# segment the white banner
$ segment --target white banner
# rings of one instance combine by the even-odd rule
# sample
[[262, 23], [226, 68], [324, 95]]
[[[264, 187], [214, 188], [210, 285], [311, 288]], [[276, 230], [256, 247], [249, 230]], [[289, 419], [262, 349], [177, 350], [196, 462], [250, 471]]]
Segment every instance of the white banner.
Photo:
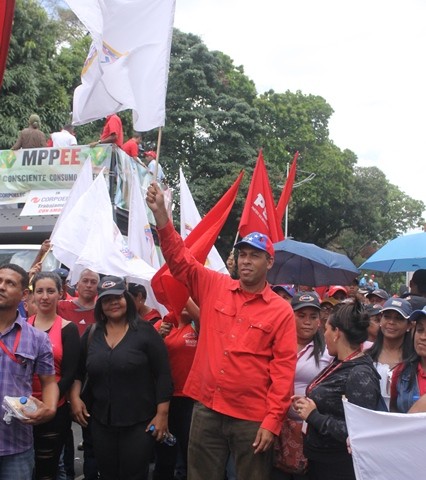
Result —
[[67, 189], [68, 190], [42, 190], [30, 191], [28, 195], [27, 200], [21, 212], [20, 216], [29, 216], [52, 215], [59, 215], [67, 201], [70, 194], [71, 190]]
[[425, 444], [426, 438], [426, 413], [404, 414], [372, 411], [355, 405], [345, 400], [343, 401], [354, 465], [357, 480], [419, 480], [425, 478], [426, 466]]

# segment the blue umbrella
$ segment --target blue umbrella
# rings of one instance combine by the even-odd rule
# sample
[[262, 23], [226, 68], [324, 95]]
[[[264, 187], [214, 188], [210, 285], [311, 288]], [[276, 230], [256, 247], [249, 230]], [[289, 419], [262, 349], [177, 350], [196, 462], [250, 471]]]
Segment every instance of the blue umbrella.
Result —
[[376, 252], [359, 267], [360, 269], [373, 270], [383, 272], [401, 272], [414, 271], [421, 268], [426, 268], [426, 231], [421, 233], [411, 234], [398, 237], [390, 241]]
[[358, 276], [359, 271], [349, 258], [344, 255], [321, 248], [313, 244], [300, 242], [288, 239], [282, 241], [274, 244], [275, 253], [274, 264], [268, 274], [268, 281], [272, 284], [294, 284], [312, 286], [318, 286], [338, 284], [339, 285], [348, 285]]

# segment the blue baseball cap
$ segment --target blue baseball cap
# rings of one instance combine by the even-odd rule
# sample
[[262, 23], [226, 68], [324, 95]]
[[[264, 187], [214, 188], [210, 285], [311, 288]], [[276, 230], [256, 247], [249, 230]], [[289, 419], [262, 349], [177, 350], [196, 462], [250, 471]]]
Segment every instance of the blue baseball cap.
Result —
[[396, 297], [390, 297], [384, 304], [382, 308], [382, 313], [389, 310], [394, 310], [401, 314], [405, 319], [409, 319], [412, 312], [412, 307], [408, 300]]
[[280, 284], [278, 285], [274, 285], [271, 287], [274, 292], [279, 292], [277, 291], [282, 290], [285, 292], [291, 297], [293, 297], [294, 296], [296, 292], [294, 287], [292, 285], [284, 284]]
[[426, 318], [426, 305], [420, 310], [416, 310], [412, 312], [409, 318], [410, 321], [418, 321], [419, 319]]
[[244, 237], [243, 239], [235, 244], [234, 247], [238, 249], [245, 245], [247, 245], [260, 250], [267, 252], [270, 256], [274, 257], [274, 248], [272, 243], [268, 236], [262, 233], [258, 232], [252, 232]]

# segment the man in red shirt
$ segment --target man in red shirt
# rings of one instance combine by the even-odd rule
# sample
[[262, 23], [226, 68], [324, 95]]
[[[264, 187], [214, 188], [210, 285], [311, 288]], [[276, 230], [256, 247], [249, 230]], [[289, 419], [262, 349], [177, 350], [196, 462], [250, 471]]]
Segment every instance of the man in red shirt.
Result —
[[133, 160], [134, 160], [139, 163], [138, 152], [139, 154], [139, 145], [141, 144], [142, 140], [142, 134], [137, 132], [134, 132], [133, 136], [128, 141], [123, 144], [122, 149], [126, 154], [133, 158]]
[[294, 314], [289, 304], [273, 292], [266, 280], [267, 271], [272, 267], [274, 252], [272, 243], [266, 235], [254, 232], [235, 245], [238, 250], [237, 264], [240, 277], [237, 281], [229, 276], [207, 269], [193, 257], [170, 222], [164, 203], [164, 196], [156, 183], [148, 188], [147, 202], [155, 218], [163, 254], [172, 274], [189, 288], [190, 294], [200, 308], [200, 333], [197, 351], [183, 393], [198, 401], [194, 407], [191, 427], [187, 476], [193, 480], [222, 479], [230, 452], [235, 460], [238, 479], [270, 480], [271, 447], [282, 426], [283, 418], [290, 404], [296, 363], [296, 340]]
[[57, 311], [60, 316], [76, 324], [78, 328], [81, 337], [88, 325], [94, 323], [94, 310], [97, 293], [97, 286], [99, 282], [99, 275], [86, 268], [81, 274], [77, 284], [76, 290], [79, 296], [70, 300], [63, 300], [59, 301]]
[[88, 146], [93, 147], [98, 144], [113, 143], [121, 148], [123, 144], [123, 132], [122, 123], [120, 118], [117, 114], [113, 114], [106, 117], [106, 121], [100, 138], [97, 142], [93, 142]]

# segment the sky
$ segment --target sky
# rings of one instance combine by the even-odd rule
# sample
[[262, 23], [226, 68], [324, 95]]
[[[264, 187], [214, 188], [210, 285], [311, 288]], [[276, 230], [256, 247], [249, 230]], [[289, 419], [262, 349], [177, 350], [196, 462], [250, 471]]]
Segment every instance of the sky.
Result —
[[249, 0], [176, 0], [175, 27], [184, 32], [198, 35], [210, 50], [218, 50], [230, 56], [237, 66], [242, 65], [247, 76], [255, 82], [259, 94], [271, 89], [278, 93], [301, 90], [303, 94], [319, 95], [324, 98], [334, 111], [329, 123], [330, 138], [341, 150], [348, 149], [357, 154], [359, 166], [375, 166], [384, 172], [389, 181], [411, 197], [426, 202], [425, 128], [426, 108], [426, 29], [424, 25], [426, 17], [426, 0], [265, 0], [261, 2]]

